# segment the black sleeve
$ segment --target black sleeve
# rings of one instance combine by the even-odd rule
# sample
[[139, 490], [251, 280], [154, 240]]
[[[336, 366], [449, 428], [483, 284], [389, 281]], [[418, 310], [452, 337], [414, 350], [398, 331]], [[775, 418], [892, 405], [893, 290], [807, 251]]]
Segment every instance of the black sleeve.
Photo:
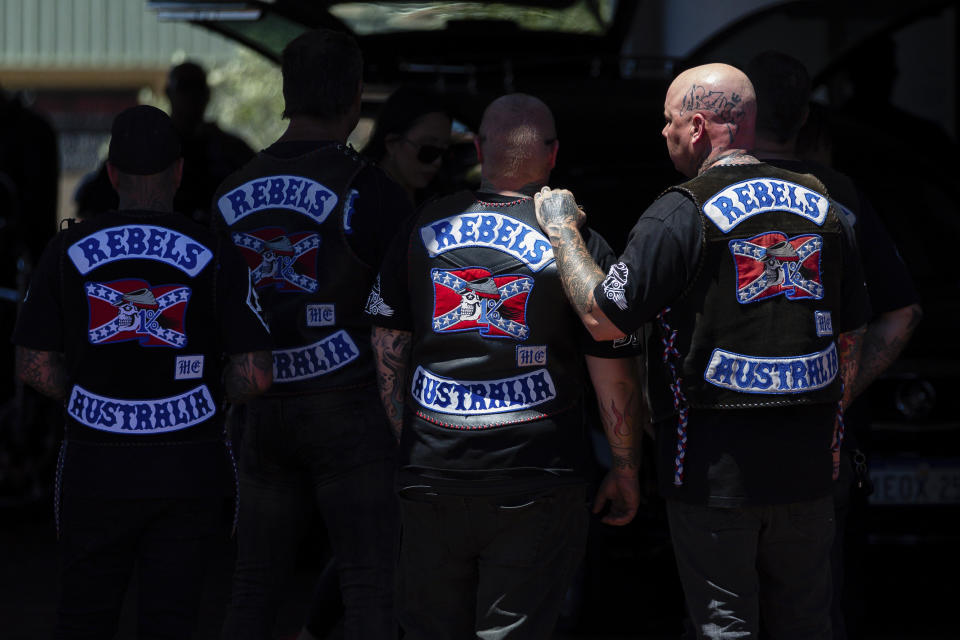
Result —
[[854, 232], [847, 219], [843, 214], [839, 214], [843, 240], [843, 272], [841, 321], [839, 325], [839, 333], [851, 331], [867, 323], [871, 315], [870, 301], [865, 282], [863, 267]]
[[680, 193], [670, 192], [657, 200], [644, 212], [630, 233], [624, 253], [607, 271], [607, 277], [594, 289], [594, 296], [600, 308], [616, 327], [626, 334], [633, 333], [682, 294], [692, 276], [700, 256], [702, 229], [698, 210], [694, 202]]
[[357, 193], [353, 204], [354, 212], [345, 223], [344, 231], [352, 248], [362, 260], [375, 269], [379, 268], [402, 223], [410, 218], [414, 212], [413, 206], [406, 193], [377, 167], [370, 166], [362, 171], [355, 182]]
[[[612, 358], [633, 357], [641, 354], [639, 337], [637, 331], [621, 339], [610, 341], [595, 341], [582, 323], [577, 322], [578, 342], [584, 354], [604, 358]], [[589, 228], [583, 228], [583, 237], [587, 248], [591, 256], [604, 273], [616, 262], [616, 256], [606, 240], [603, 236]]]
[[252, 284], [247, 266], [235, 247], [231, 242], [222, 239], [217, 284], [218, 315], [220, 326], [220, 342], [223, 352], [229, 355], [272, 349], [272, 342], [266, 325], [260, 313], [260, 303]]
[[416, 220], [415, 215], [402, 223], [383, 259], [380, 270], [369, 295], [365, 311], [372, 325], [397, 330], [412, 331], [412, 319], [408, 286], [408, 256]]
[[51, 240], [42, 254], [40, 260], [31, 277], [30, 283], [18, 316], [12, 339], [15, 344], [35, 350], [60, 352], [64, 352], [64, 315], [62, 305], [60, 285], [60, 262], [64, 236], [62, 232]]
[[872, 310], [876, 314], [892, 311], [919, 302], [919, 297], [909, 272], [892, 239], [867, 198], [860, 192], [858, 211], [853, 214], [857, 217], [854, 225]]

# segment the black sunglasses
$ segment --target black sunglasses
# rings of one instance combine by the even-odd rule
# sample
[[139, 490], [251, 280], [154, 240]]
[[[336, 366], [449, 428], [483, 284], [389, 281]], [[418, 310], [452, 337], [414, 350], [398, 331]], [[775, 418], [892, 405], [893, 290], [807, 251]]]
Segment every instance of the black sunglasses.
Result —
[[407, 142], [414, 146], [418, 149], [416, 157], [418, 161], [424, 164], [431, 164], [438, 158], [444, 156], [447, 152], [446, 148], [425, 144], [420, 144], [406, 138], [402, 138]]

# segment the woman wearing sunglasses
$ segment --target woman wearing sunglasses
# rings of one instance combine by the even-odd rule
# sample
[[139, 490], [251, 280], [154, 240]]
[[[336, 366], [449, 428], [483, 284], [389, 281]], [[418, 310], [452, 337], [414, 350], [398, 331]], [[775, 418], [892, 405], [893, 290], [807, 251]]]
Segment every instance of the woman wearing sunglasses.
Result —
[[452, 121], [439, 95], [421, 88], [405, 86], [396, 90], [382, 106], [369, 141], [362, 151], [363, 155], [378, 163], [383, 170], [407, 192], [412, 202], [419, 203], [422, 192], [436, 176], [442, 165], [450, 140]]

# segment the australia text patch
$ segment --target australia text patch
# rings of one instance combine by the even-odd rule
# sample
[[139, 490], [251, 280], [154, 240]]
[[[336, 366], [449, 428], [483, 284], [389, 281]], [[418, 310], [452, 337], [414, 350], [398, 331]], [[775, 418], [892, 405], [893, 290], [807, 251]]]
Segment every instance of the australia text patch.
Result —
[[411, 391], [414, 398], [424, 408], [443, 413], [478, 415], [501, 413], [531, 408], [556, 398], [556, 389], [547, 369], [538, 369], [529, 373], [504, 379], [476, 381], [463, 381], [440, 377], [418, 366], [413, 378]]
[[770, 394], [788, 394], [808, 392], [828, 386], [836, 377], [838, 370], [838, 359], [835, 345], [831, 343], [827, 349], [816, 353], [792, 357], [773, 357], [751, 356], [715, 349], [704, 373], [704, 379], [709, 383], [719, 387], [745, 393]]
[[284, 383], [308, 379], [327, 374], [355, 360], [360, 355], [357, 347], [346, 330], [340, 330], [315, 343], [301, 347], [273, 351], [274, 383]]
[[212, 417], [216, 411], [216, 405], [206, 385], [201, 385], [183, 394], [166, 398], [135, 400], [110, 398], [91, 393], [80, 386], [74, 385], [67, 406], [67, 413], [77, 421], [91, 428], [116, 433], [134, 435], [164, 433], [191, 427]]

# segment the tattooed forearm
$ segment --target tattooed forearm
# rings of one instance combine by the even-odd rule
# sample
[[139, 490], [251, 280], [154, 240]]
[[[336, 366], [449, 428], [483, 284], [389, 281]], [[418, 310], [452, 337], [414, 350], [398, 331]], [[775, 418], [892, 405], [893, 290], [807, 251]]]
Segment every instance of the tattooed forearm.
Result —
[[851, 399], [855, 399], [882, 373], [894, 362], [903, 350], [912, 335], [922, 316], [921, 308], [915, 304], [890, 312], [881, 314], [877, 319], [869, 324], [863, 339], [857, 374], [851, 390]]
[[15, 349], [15, 369], [19, 379], [42, 394], [62, 403], [66, 402], [67, 392], [67, 374], [62, 355], [58, 352], [33, 350], [17, 345]]
[[273, 360], [271, 351], [257, 351], [231, 355], [227, 366], [224, 371], [224, 387], [226, 396], [229, 401], [235, 403], [242, 403], [266, 391], [272, 383], [273, 377]]
[[863, 326], [842, 334], [838, 338], [839, 360], [839, 367], [844, 389], [842, 404], [844, 408], [848, 407], [852, 399], [853, 386], [857, 375], [858, 363], [864, 334], [867, 328]]
[[641, 437], [640, 410], [641, 405], [639, 383], [632, 358], [606, 359], [588, 356], [586, 360], [589, 373], [597, 397], [601, 421], [612, 455], [612, 470], [623, 472], [636, 472], [639, 465], [639, 446]]
[[377, 383], [381, 400], [392, 428], [398, 440], [401, 433], [412, 334], [407, 331], [393, 330], [374, 326], [371, 337], [376, 366]]
[[581, 315], [591, 313], [594, 308], [593, 290], [603, 279], [603, 274], [591, 256], [580, 233], [576, 228], [563, 227], [559, 235], [560, 241], [556, 244], [555, 255], [563, 287], [572, 305]]

